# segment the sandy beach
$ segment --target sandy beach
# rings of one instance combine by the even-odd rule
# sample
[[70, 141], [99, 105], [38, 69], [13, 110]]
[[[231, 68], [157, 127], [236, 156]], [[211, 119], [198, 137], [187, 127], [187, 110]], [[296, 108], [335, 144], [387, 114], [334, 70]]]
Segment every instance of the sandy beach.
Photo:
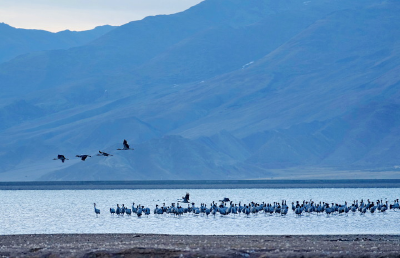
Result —
[[174, 235], [132, 234], [56, 234], [52, 235], [10, 235], [0, 236], [0, 257], [400, 257], [400, 235], [354, 235], [310, 236], [216, 236]]

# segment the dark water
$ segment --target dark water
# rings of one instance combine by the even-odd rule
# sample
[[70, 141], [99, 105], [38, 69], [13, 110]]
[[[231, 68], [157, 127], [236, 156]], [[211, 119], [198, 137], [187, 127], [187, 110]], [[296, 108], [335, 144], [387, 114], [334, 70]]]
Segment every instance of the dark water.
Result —
[[190, 189], [240, 189], [263, 188], [395, 188], [400, 187], [400, 179], [387, 179], [359, 180], [355, 179], [353, 180], [191, 180], [135, 181], [79, 181], [47, 182], [43, 181], [39, 182], [0, 182], [0, 190], [46, 190], [101, 189], [181, 189], [185, 188]]

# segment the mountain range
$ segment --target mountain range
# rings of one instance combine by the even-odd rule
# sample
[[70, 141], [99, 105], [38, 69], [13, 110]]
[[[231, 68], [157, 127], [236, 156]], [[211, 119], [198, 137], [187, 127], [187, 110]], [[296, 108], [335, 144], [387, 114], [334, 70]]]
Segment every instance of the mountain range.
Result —
[[67, 49], [83, 45], [89, 43], [115, 28], [109, 25], [99, 26], [91, 30], [83, 31], [71, 31], [67, 30], [55, 33], [42, 30], [24, 29], [18, 29], [4, 23], [0, 23], [0, 63], [10, 60], [18, 56], [34, 52], [59, 49]]
[[[344, 1], [340, 0], [302, 1], [296, 0], [274, 1], [270, 0], [207, 0], [181, 13], [149, 17], [117, 27], [78, 42], [69, 35], [63, 42], [75, 42], [76, 46], [59, 45], [17, 56], [0, 64], [0, 84], [3, 90], [0, 94], [0, 181], [35, 180], [116, 180], [179, 179], [337, 178], [399, 178], [400, 173], [400, 95], [400, 27], [399, 8], [395, 0]], [[125, 138], [135, 150], [119, 151]], [[62, 153], [71, 159], [62, 163], [51, 159]], [[84, 162], [74, 157], [77, 153], [93, 155]], [[100, 150], [115, 154], [109, 157], [94, 156]]]

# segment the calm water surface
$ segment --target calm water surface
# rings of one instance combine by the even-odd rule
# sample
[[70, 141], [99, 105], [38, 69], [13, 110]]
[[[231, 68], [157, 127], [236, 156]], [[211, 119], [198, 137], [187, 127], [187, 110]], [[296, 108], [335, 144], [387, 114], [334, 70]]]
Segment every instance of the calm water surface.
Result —
[[[228, 196], [234, 203], [264, 202], [270, 202], [286, 200], [288, 205], [293, 201], [309, 200], [342, 203], [347, 202], [352, 203], [354, 199], [375, 201], [378, 199], [387, 200], [392, 204], [394, 199], [400, 198], [400, 188], [359, 188], [303, 189], [196, 189], [119, 190], [0, 190], [1, 207], [0, 212], [0, 235], [17, 234], [85, 233], [154, 233], [159, 234], [230, 235], [255, 235], [304, 234], [400, 234], [400, 228], [397, 223], [400, 219], [400, 211], [388, 211], [384, 213], [377, 212], [373, 214], [367, 212], [364, 216], [359, 213], [343, 215], [305, 215], [298, 217], [290, 210], [287, 216], [259, 214], [247, 216], [243, 215], [211, 216], [187, 214], [177, 217], [168, 214], [143, 216], [139, 219], [136, 215], [128, 216], [112, 216], [109, 211], [109, 207], [116, 207], [116, 204], [124, 204], [130, 208], [133, 202], [149, 207], [153, 213], [156, 204], [161, 205], [165, 202], [168, 206], [189, 191], [191, 201], [195, 202], [197, 207], [202, 203], [208, 204]], [[100, 216], [95, 215], [93, 207], [94, 201], [101, 212]]]

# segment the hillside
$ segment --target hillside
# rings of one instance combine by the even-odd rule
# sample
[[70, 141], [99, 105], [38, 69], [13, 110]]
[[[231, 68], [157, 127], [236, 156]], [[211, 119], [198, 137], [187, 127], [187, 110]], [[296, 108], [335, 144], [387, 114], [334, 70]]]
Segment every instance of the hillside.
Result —
[[[399, 178], [400, 152], [400, 105], [399, 101], [400, 73], [400, 27], [399, 8], [395, 1], [372, 1], [355, 2], [328, 0], [306, 2], [295, 0], [284, 1], [208, 0], [179, 14], [150, 17], [118, 27], [94, 41], [74, 49], [49, 51], [21, 56], [0, 66], [0, 82], [6, 89], [0, 95], [3, 105], [0, 109], [1, 125], [0, 180], [91, 180], [289, 178]], [[116, 151], [127, 138], [135, 151]], [[72, 160], [63, 163], [50, 160], [62, 152]], [[94, 156], [83, 163], [73, 158], [77, 154], [90, 154]], [[112, 157], [96, 157], [98, 150], [110, 152]]]

